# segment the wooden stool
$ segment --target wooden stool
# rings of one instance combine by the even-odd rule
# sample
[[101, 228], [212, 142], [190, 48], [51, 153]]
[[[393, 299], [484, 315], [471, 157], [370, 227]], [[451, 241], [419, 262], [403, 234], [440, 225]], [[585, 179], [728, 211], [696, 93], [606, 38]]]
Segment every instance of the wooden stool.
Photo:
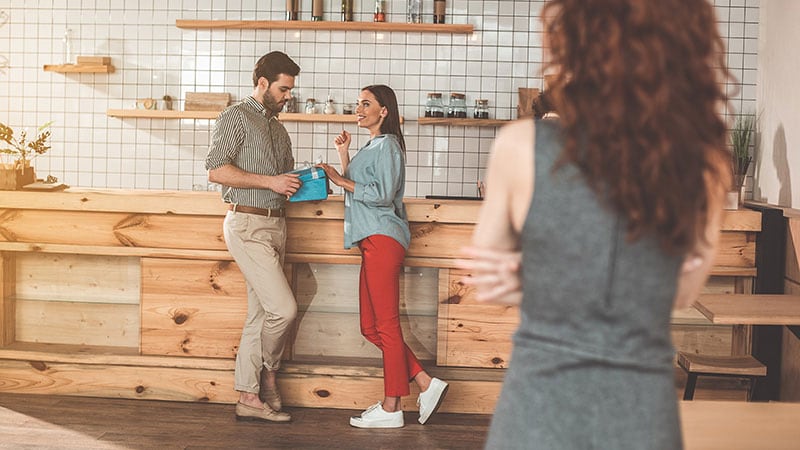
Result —
[[687, 379], [683, 399], [692, 401], [698, 376], [744, 377], [750, 380], [747, 396], [748, 402], [752, 392], [752, 388], [756, 378], [765, 376], [767, 372], [767, 367], [751, 355], [731, 356], [706, 356], [678, 351], [677, 363], [687, 372]]

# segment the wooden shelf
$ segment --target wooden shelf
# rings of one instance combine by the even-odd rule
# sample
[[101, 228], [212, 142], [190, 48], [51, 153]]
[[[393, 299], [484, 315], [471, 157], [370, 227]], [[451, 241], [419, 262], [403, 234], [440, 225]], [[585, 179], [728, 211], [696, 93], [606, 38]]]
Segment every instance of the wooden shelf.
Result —
[[[218, 111], [190, 111], [168, 110], [126, 109], [110, 109], [106, 111], [108, 116], [123, 118], [140, 118], [163, 119], [209, 119], [213, 120], [217, 118], [220, 112]], [[353, 114], [348, 115], [334, 114], [316, 114], [294, 113], [279, 113], [278, 119], [284, 122], [292, 122], [357, 123], [357, 116]], [[404, 119], [401, 116], [401, 124]]]
[[47, 72], [70, 73], [112, 73], [116, 70], [113, 65], [91, 64], [62, 64], [60, 65], [44, 65], [43, 70]]
[[463, 34], [471, 34], [474, 28], [472, 24], [449, 24], [373, 22], [360, 21], [356, 22], [326, 21], [280, 21], [236, 20], [191, 20], [177, 19], [176, 24], [177, 28], [192, 29], [278, 29], [301, 30], [340, 30], [344, 31], [425, 32]]
[[106, 111], [108, 116], [123, 118], [141, 118], [164, 119], [216, 119], [221, 111], [190, 111], [168, 110], [125, 109], [110, 109]]
[[418, 118], [419, 125], [446, 125], [455, 126], [488, 127], [494, 127], [501, 126], [510, 122], [510, 120], [484, 119], [454, 118], [444, 118], [422, 117]]

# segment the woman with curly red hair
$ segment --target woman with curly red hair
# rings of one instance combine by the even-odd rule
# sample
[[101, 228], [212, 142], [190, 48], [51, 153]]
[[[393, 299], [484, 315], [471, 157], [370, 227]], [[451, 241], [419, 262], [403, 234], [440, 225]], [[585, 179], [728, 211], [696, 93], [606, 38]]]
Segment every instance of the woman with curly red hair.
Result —
[[486, 448], [620, 449], [635, 448], [673, 449], [682, 447], [674, 379], [670, 333], [670, 310], [690, 305], [706, 282], [717, 244], [724, 196], [730, 184], [730, 158], [726, 146], [726, 125], [720, 114], [728, 102], [723, 85], [730, 76], [725, 65], [723, 43], [718, 33], [712, 5], [706, 0], [550, 0], [542, 11], [549, 62], [545, 70], [555, 73], [548, 86], [559, 120], [520, 120], [499, 131], [488, 167], [487, 194], [464, 268], [469, 268], [480, 299], [520, 305], [521, 318], [508, 371], [487, 440]]

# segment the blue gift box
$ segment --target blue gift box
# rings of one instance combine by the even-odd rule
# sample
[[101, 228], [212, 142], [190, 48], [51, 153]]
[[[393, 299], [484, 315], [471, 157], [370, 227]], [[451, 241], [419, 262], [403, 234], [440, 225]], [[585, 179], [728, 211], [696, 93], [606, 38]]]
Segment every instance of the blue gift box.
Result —
[[302, 183], [301, 188], [293, 195], [289, 199], [290, 202], [295, 202], [319, 200], [325, 200], [328, 196], [328, 183], [326, 175], [323, 169], [316, 167], [312, 167], [289, 172], [299, 174], [299, 178]]

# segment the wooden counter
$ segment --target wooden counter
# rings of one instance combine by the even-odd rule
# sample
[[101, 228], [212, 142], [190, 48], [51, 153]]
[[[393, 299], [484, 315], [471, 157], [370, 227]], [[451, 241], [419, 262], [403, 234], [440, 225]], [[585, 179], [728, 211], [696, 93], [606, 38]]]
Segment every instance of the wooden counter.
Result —
[[[49, 193], [1, 191], [0, 199], [0, 356], [0, 391], [196, 401], [234, 402], [233, 361], [245, 315], [246, 299], [244, 280], [227, 251], [222, 236], [222, 220], [226, 210], [216, 192], [70, 190]], [[480, 207], [480, 201], [405, 199], [413, 236], [401, 285], [401, 305], [405, 338], [434, 374], [452, 381], [452, 393], [442, 407], [443, 411], [490, 413], [497, 396], [511, 348], [510, 336], [518, 322], [517, 308], [477, 304], [471, 291], [458, 281], [466, 274], [453, 267], [461, 246], [468, 244]], [[298, 300], [299, 314], [280, 380], [286, 405], [364, 409], [383, 393], [379, 353], [359, 335], [357, 301], [358, 251], [342, 249], [343, 202], [339, 196], [326, 201], [290, 204], [287, 210], [288, 238], [285, 270]], [[760, 228], [760, 214], [750, 210], [728, 212], [709, 292], [746, 292], [755, 273], [755, 234]], [[678, 349], [731, 349], [732, 327], [712, 325], [694, 311], [675, 316], [675, 338]], [[405, 399], [404, 409], [413, 410], [414, 394]]]

